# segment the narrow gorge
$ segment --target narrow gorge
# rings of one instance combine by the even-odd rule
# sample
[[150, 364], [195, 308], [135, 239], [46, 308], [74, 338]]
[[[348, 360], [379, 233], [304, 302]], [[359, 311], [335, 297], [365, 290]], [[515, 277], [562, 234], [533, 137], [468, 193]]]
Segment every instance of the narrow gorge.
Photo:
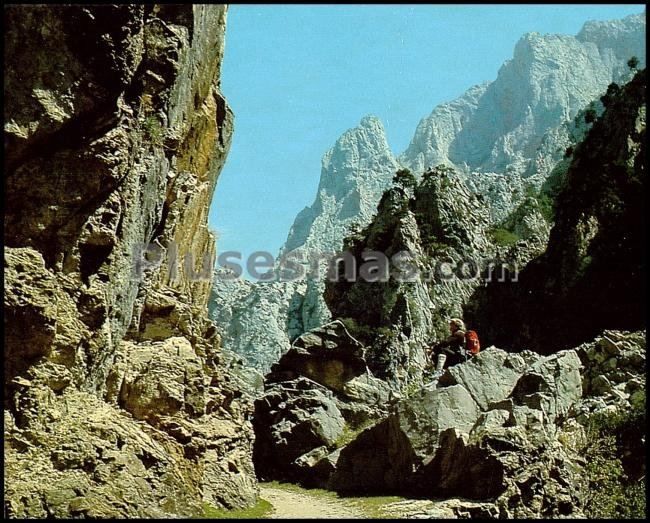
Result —
[[[210, 206], [232, 145], [236, 117], [221, 87], [227, 36], [240, 25], [226, 25], [231, 7], [210, 4], [16, 5], [5, 6], [4, 425], [4, 513], [6, 518], [337, 518], [645, 518], [647, 226], [645, 12], [616, 20], [587, 22], [575, 36], [533, 33], [523, 35], [493, 81], [477, 85], [422, 118], [404, 152], [394, 154], [379, 116], [366, 115], [324, 154], [315, 200], [297, 215], [266, 282], [228, 278], [228, 269], [215, 264], [220, 247], [209, 223]], [[448, 336], [451, 318], [461, 318], [480, 335], [481, 351], [457, 364], [436, 369], [429, 349]], [[285, 260], [295, 255], [304, 269], [311, 253], [327, 254], [332, 263], [305, 278], [283, 280]], [[380, 253], [392, 264], [367, 267], [368, 253]]]

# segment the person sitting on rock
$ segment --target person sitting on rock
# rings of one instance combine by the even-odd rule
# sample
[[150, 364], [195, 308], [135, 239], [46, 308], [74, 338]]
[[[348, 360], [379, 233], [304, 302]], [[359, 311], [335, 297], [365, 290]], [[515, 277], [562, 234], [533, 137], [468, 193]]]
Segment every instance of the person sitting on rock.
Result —
[[465, 325], [462, 319], [456, 318], [452, 318], [449, 323], [450, 332], [450, 336], [432, 347], [431, 352], [432, 360], [437, 356], [436, 372], [441, 372], [447, 361], [449, 367], [466, 361], [465, 344]]

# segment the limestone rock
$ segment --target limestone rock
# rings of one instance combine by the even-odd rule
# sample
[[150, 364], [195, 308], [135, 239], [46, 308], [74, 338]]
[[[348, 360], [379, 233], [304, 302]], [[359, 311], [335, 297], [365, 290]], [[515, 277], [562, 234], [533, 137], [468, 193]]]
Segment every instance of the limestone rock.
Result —
[[118, 5], [14, 5], [7, 9], [5, 86], [13, 94], [5, 107], [5, 166], [7, 206], [4, 225], [6, 282], [5, 315], [7, 365], [5, 415], [6, 516], [11, 517], [188, 517], [202, 514], [202, 502], [219, 507], [244, 507], [254, 502], [258, 491], [251, 461], [252, 428], [247, 419], [252, 409], [224, 368], [215, 327], [206, 317], [215, 242], [207, 227], [209, 204], [230, 143], [233, 115], [220, 91], [220, 65], [223, 58], [226, 6]]
[[301, 479], [301, 472], [305, 465], [305, 460], [309, 461], [309, 456], [301, 457], [306, 454], [314, 453], [320, 447], [330, 448], [342, 433], [345, 423], [331, 392], [304, 378], [272, 386], [261, 399], [256, 400], [254, 424], [256, 436], [254, 449], [257, 474], [263, 478], [281, 477], [279, 478]]
[[400, 163], [420, 172], [443, 163], [464, 173], [473, 187], [488, 198], [492, 205], [492, 216], [497, 222], [503, 219], [524, 196], [523, 181], [533, 178], [537, 185], [549, 174], [572, 140], [570, 127], [566, 126], [588, 104], [599, 97], [611, 82], [624, 80], [628, 74], [626, 63], [630, 56], [636, 56], [645, 64], [644, 36], [645, 32], [645, 13], [607, 22], [587, 22], [577, 36], [526, 34], [516, 44], [513, 57], [502, 65], [494, 82], [473, 87], [458, 99], [438, 107], [419, 124], [409, 147], [399, 158]]
[[330, 481], [330, 487], [342, 492], [363, 492], [402, 491], [411, 480], [413, 472], [426, 459], [435, 454], [439, 444], [439, 436], [447, 429], [454, 426], [469, 433], [476, 420], [480, 411], [467, 391], [460, 384], [431, 391], [423, 391], [409, 399], [398, 402], [394, 412], [382, 422], [363, 432], [350, 444], [341, 451], [336, 470]]
[[[365, 226], [376, 211], [376, 205], [398, 167], [388, 145], [383, 126], [377, 118], [369, 116], [362, 119], [359, 126], [346, 132], [323, 157], [320, 183], [314, 203], [298, 214], [278, 258], [276, 272], [280, 276], [281, 260], [285, 257], [303, 261], [306, 272], [312, 270], [309, 257], [313, 255], [332, 255], [342, 247], [343, 241], [352, 226]], [[224, 281], [217, 272], [212, 296], [211, 317], [222, 327], [225, 346], [244, 357], [253, 366], [262, 372], [267, 372], [270, 368], [290, 346], [295, 337], [330, 320], [330, 312], [322, 298], [324, 289], [323, 274], [316, 275], [315, 279], [251, 283], [242, 280]]]
[[482, 410], [487, 410], [491, 404], [500, 402], [510, 395], [523, 373], [529, 365], [519, 354], [509, 354], [504, 351], [491, 347], [484, 350], [464, 364], [451, 367], [439, 378], [438, 386], [443, 386], [455, 384], [460, 384], [467, 390]]
[[[292, 372], [304, 376], [337, 392], [343, 392], [345, 386], [351, 380], [365, 373], [367, 369], [364, 354], [363, 345], [351, 336], [340, 321], [336, 321], [302, 335], [292, 344], [292, 348], [282, 356], [275, 368], [282, 373]], [[274, 372], [266, 379], [273, 382]]]

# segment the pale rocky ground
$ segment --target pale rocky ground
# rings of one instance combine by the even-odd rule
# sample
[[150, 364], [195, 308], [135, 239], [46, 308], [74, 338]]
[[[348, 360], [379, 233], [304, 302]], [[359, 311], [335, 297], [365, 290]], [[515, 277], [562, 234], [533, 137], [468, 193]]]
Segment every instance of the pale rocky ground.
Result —
[[365, 517], [364, 513], [344, 502], [311, 494], [309, 490], [300, 491], [275, 488], [260, 484], [260, 497], [270, 502], [274, 509], [269, 518], [274, 519], [312, 519], [316, 518], [331, 519], [360, 519]]
[[368, 499], [352, 497], [338, 497], [334, 494], [306, 489], [293, 485], [289, 488], [279, 488], [270, 484], [260, 483], [260, 497], [273, 505], [273, 511], [263, 519], [375, 519], [379, 518], [398, 519], [422, 519], [455, 518], [462, 514], [462, 507], [481, 507], [481, 503], [458, 499], [450, 499], [442, 501], [437, 501], [418, 499], [405, 499], [394, 501], [387, 501], [374, 505], [373, 511], [364, 506]]

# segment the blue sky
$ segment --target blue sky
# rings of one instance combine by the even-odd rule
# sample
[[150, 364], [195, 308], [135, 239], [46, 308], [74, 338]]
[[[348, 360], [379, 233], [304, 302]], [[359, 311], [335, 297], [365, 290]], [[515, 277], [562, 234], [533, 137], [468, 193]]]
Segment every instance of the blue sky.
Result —
[[244, 259], [253, 251], [264, 250], [277, 255], [299, 210], [313, 202], [320, 175], [322, 156], [343, 132], [355, 126], [364, 115], [375, 114], [383, 121], [393, 153], [401, 153], [407, 146], [420, 119], [428, 115], [437, 104], [454, 99], [473, 85], [495, 79], [499, 68], [512, 54], [516, 42], [525, 32], [576, 34], [586, 20], [609, 20], [644, 11], [644, 4], [610, 5], [557, 5], [230, 5], [228, 13], [225, 56], [222, 68], [222, 89], [235, 114], [235, 131], [229, 156], [220, 177], [210, 211], [210, 226], [217, 234], [217, 251], [235, 250], [243, 253]]

